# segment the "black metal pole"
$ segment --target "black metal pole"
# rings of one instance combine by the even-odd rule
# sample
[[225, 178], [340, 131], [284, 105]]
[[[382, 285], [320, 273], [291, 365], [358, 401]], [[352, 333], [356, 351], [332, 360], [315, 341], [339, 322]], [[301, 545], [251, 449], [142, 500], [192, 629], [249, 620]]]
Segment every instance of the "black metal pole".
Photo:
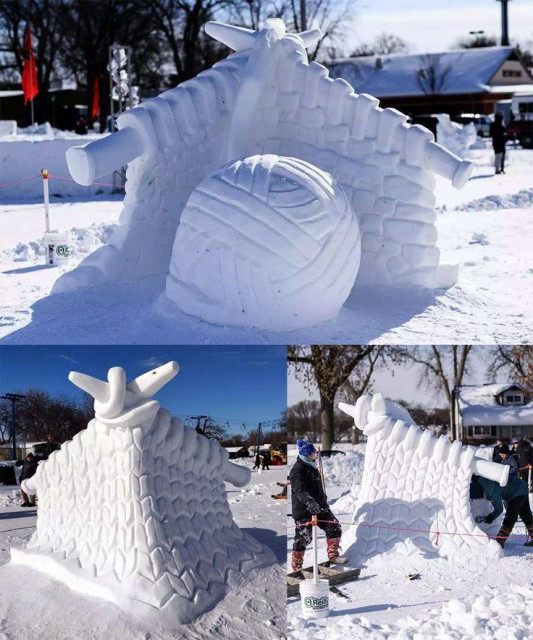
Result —
[[501, 43], [502, 46], [509, 46], [508, 19], [508, 0], [500, 0], [502, 6], [501, 9], [501, 24], [502, 26]]
[[11, 403], [12, 425], [12, 447], [13, 459], [17, 460], [16, 432], [15, 403], [21, 400], [27, 396], [21, 394], [17, 394], [7, 393], [0, 397], [2, 399], [9, 400]]

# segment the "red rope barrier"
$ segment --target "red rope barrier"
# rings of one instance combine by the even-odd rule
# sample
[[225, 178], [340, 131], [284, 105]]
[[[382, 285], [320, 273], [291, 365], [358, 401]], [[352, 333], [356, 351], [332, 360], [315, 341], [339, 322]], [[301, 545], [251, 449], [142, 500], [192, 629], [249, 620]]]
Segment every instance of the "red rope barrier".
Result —
[[[395, 527], [384, 525], [375, 525], [364, 523], [355, 523], [358, 526], [370, 528], [393, 530], [398, 531], [436, 534], [436, 540], [435, 545], [438, 546], [439, 538], [440, 535], [457, 535], [473, 537], [486, 537], [493, 539], [507, 538], [507, 536], [491, 536], [487, 534], [474, 534], [463, 532], [453, 532], [424, 530], [399, 527]], [[350, 526], [354, 523], [350, 522], [332, 521], [319, 520], [316, 522], [320, 523], [341, 524]], [[311, 521], [292, 525], [289, 524], [288, 527], [300, 527], [312, 525]], [[512, 534], [508, 537], [520, 537], [527, 534]]]
[[[125, 189], [125, 185], [116, 185], [108, 183], [94, 182], [89, 186], [95, 185], [100, 186], [105, 186], [117, 188], [121, 189]], [[50, 173], [49, 178], [54, 178], [60, 180], [72, 182], [77, 184], [76, 181], [71, 178], [67, 177], [52, 175]]]
[[0, 189], [5, 188], [19, 184], [31, 181], [41, 177], [40, 173], [39, 175], [12, 181], [1, 184], [0, 185]]

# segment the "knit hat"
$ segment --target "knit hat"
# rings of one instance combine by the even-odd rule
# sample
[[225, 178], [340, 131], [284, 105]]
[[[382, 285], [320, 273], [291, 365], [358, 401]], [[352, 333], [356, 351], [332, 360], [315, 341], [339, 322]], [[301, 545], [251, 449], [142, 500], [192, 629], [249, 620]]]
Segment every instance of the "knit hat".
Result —
[[311, 442], [304, 440], [297, 440], [298, 451], [299, 455], [307, 456], [312, 453], [316, 451], [315, 446]]
[[502, 453], [508, 455], [510, 454], [510, 450], [508, 445], [505, 442], [500, 448], [500, 449], [499, 453], [502, 454]]

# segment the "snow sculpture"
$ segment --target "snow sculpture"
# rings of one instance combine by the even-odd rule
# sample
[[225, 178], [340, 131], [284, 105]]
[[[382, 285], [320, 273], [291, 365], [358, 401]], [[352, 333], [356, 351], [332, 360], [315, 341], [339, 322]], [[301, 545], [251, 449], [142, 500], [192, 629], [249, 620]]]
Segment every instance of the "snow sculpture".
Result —
[[441, 144], [454, 153], [463, 158], [472, 157], [471, 149], [478, 139], [477, 133], [473, 123], [464, 126], [451, 120], [449, 114], [437, 114], [438, 123], [437, 126], [437, 138]]
[[474, 521], [470, 509], [469, 490], [472, 473], [492, 479], [505, 486], [508, 479], [509, 468], [475, 456], [476, 448], [463, 445], [458, 441], [451, 443], [446, 435], [437, 438], [428, 430], [420, 430], [403, 407], [383, 398], [381, 394], [360, 397], [355, 406], [340, 403], [339, 408], [354, 418], [355, 424], [368, 438], [362, 483], [352, 525], [345, 538], [345, 544], [351, 545], [346, 553], [357, 563], [376, 555], [395, 549], [411, 554], [416, 549], [427, 555], [462, 556], [466, 553], [477, 553], [497, 557], [502, 556], [502, 549], [496, 541], [487, 537]]
[[210, 608], [225, 595], [231, 577], [274, 562], [273, 553], [241, 531], [233, 521], [225, 493], [223, 479], [239, 487], [248, 483], [251, 471], [229, 462], [227, 452], [214, 441], [199, 435], [165, 410], [150, 397], [177, 374], [178, 363], [170, 362], [127, 383], [124, 370], [118, 366], [109, 370], [107, 383], [74, 371], [68, 377], [74, 384], [93, 395], [96, 419], [38, 468], [36, 475], [27, 481], [25, 489], [38, 494], [39, 507], [36, 531], [25, 549], [12, 549], [12, 561], [48, 573], [74, 590], [113, 602], [129, 613], [165, 628], [188, 622]]
[[[54, 293], [89, 285], [139, 280], [169, 274], [162, 300], [165, 309], [175, 303], [186, 312], [236, 325], [253, 324], [266, 313], [270, 330], [286, 327], [277, 321], [287, 313], [288, 294], [306, 290], [308, 299], [324, 298], [330, 306], [321, 319], [334, 316], [350, 284], [411, 284], [433, 287], [451, 286], [457, 278], [456, 266], [440, 266], [434, 208], [435, 173], [445, 177], [460, 189], [472, 173], [472, 165], [438, 145], [427, 128], [406, 124], [407, 117], [394, 109], [381, 109], [373, 96], [358, 94], [342, 79], [331, 80], [324, 66], [307, 60], [306, 48], [320, 38], [320, 30], [288, 35], [282, 20], [272, 19], [256, 32], [213, 22], [206, 24], [206, 32], [237, 52], [213, 68], [119, 116], [117, 133], [66, 153], [71, 174], [79, 183], [89, 185], [97, 178], [129, 162], [122, 224], [110, 242], [56, 282]], [[222, 198], [216, 213], [204, 211], [196, 229], [208, 229], [200, 242], [186, 243], [190, 228], [180, 229], [181, 219], [189, 221], [198, 214], [193, 204], [204, 200], [204, 185], [235, 169], [258, 166], [256, 156], [279, 155], [278, 165], [295, 169], [299, 160], [314, 166], [314, 183], [327, 185], [339, 203], [345, 196], [357, 218], [360, 232], [353, 226], [353, 244], [361, 234], [361, 261], [341, 257], [347, 247], [339, 245], [338, 265], [330, 265], [336, 240], [333, 226], [321, 225], [333, 217], [322, 214], [315, 229], [308, 213], [302, 221], [295, 215], [290, 224], [307, 228], [287, 237], [290, 212], [261, 207], [260, 213], [251, 207], [261, 196], [254, 182], [240, 196]], [[327, 274], [313, 281], [310, 277], [317, 246], [325, 241], [323, 260], [332, 272], [344, 261], [339, 289], [333, 296], [326, 295]], [[225, 220], [230, 260], [217, 262], [209, 253], [221, 251], [216, 237], [220, 216]], [[287, 287], [278, 285], [281, 266], [288, 264], [295, 253], [300, 254], [301, 276], [291, 271]], [[298, 315], [293, 303], [290, 325], [304, 327], [318, 321], [315, 316]], [[219, 269], [227, 270], [223, 277], [230, 290], [214, 296], [212, 278], [220, 278]], [[269, 245], [273, 255], [262, 268], [256, 242]], [[245, 217], [254, 237], [230, 234]], [[189, 282], [178, 269], [180, 265], [196, 265]], [[303, 187], [291, 172], [290, 180]], [[237, 282], [241, 265], [243, 282]]]
[[[266, 328], [291, 329], [315, 324], [336, 316], [352, 289], [360, 260], [360, 236], [356, 217], [344, 193], [327, 173], [302, 160], [267, 155], [251, 157], [231, 163], [203, 181], [192, 194], [182, 214], [176, 237], [165, 294], [186, 312], [213, 323], [232, 324], [239, 317], [239, 324]], [[317, 305], [315, 296], [309, 297], [309, 287], [315, 287], [322, 304]], [[196, 251], [181, 251], [181, 247], [194, 247]]]

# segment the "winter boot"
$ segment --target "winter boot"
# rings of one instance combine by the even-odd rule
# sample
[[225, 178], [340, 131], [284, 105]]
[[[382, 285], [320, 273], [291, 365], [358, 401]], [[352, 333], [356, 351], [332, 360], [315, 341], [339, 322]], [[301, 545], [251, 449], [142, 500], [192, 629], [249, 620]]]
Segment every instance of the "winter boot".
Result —
[[340, 538], [327, 538], [327, 550], [328, 560], [333, 564], [345, 564], [349, 561], [347, 558], [339, 555], [340, 547]]
[[502, 549], [503, 549], [507, 540], [511, 533], [511, 529], [507, 527], [502, 525], [498, 534], [497, 535], [497, 542], [501, 545]]
[[303, 566], [305, 551], [294, 551], [293, 549], [292, 554], [291, 565], [293, 573], [301, 570]]
[[531, 547], [533, 547], [533, 524], [526, 527], [528, 532], [529, 538], [524, 544], [524, 546]]

